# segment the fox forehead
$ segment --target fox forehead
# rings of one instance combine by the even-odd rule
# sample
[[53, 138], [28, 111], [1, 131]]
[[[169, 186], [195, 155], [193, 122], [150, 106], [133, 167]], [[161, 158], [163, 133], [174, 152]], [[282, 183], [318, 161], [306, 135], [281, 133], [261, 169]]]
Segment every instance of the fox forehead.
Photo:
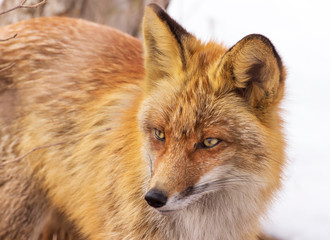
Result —
[[207, 76], [204, 76], [200, 78], [191, 79], [191, 81], [184, 81], [179, 87], [175, 88], [169, 81], [165, 82], [152, 92], [152, 94], [146, 102], [147, 108], [148, 110], [143, 114], [147, 114], [146, 118], [146, 124], [153, 128], [158, 128], [171, 134], [173, 138], [180, 139], [183, 137], [190, 137], [194, 135], [199, 138], [208, 129], [221, 126], [226, 122], [227, 115], [223, 109], [227, 109], [234, 102], [222, 95], [218, 95], [216, 91], [211, 85]]
[[216, 102], [217, 99], [207, 77], [205, 76], [198, 81], [193, 81], [188, 84], [184, 84], [176, 95], [176, 98], [172, 102], [173, 106], [169, 108], [167, 115], [170, 116], [168, 123], [169, 129], [175, 135], [174, 137], [178, 138], [182, 135], [189, 137], [192, 133], [202, 129], [210, 127], [215, 119], [220, 107]]

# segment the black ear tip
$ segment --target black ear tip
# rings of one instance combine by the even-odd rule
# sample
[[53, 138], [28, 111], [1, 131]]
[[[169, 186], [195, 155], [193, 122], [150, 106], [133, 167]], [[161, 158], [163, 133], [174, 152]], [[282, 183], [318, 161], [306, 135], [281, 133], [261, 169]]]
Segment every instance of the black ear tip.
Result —
[[170, 29], [180, 44], [181, 42], [180, 40], [183, 35], [192, 35], [189, 33], [179, 24], [172, 18], [167, 14], [167, 12], [158, 5], [154, 3], [152, 3], [147, 6], [151, 8], [151, 9], [158, 17], [162, 22], [166, 23], [166, 24]]
[[268, 38], [265, 36], [261, 34], [259, 34], [253, 33], [255, 34], [250, 34], [244, 37], [243, 39], [249, 40], [252, 39], [259, 39], [265, 43], [265, 44], [269, 45], [273, 45], [269, 39], [270, 38]]
[[[241, 39], [239, 42], [244, 42], [244, 43], [255, 40], [259, 40], [268, 47], [272, 51], [273, 55], [274, 56], [281, 71], [282, 71], [283, 67], [282, 59], [281, 58], [272, 42], [268, 38], [261, 34], [253, 33], [255, 34], [250, 34]], [[233, 47], [230, 49], [231, 50]]]
[[153, 9], [154, 12], [158, 14], [160, 12], [164, 12], [164, 8], [163, 10], [158, 4], [154, 3], [151, 3], [146, 6], [151, 7], [149, 8]]
[[278, 63], [279, 67], [282, 67], [282, 62], [281, 58], [278, 53], [275, 47], [271, 41], [270, 39], [265, 36], [261, 34], [252, 34], [248, 35], [241, 40], [243, 40], [247, 41], [255, 39], [259, 39], [260, 40], [267, 46], [272, 50], [272, 52]]

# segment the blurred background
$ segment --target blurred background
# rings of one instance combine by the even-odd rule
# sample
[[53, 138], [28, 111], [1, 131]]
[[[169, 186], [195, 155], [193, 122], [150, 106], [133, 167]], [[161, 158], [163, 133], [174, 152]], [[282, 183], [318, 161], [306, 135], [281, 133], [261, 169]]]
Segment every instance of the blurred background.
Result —
[[[146, 5], [152, 2], [158, 4], [166, 9], [170, 1], [171, 0], [47, 0], [45, 4], [38, 6], [38, 8], [29, 8], [16, 10], [4, 15], [0, 16], [0, 26], [35, 17], [46, 16], [60, 16], [82, 18], [103, 24], [109, 25], [135, 36], [140, 36], [141, 22], [144, 12], [145, 5]], [[0, 0], [0, 12], [21, 5], [30, 6], [44, 1], [46, 0], [26, 0], [24, 4], [24, 0]]]
[[[246, 35], [253, 33], [260, 33], [270, 38], [280, 54], [288, 72], [286, 98], [282, 105], [288, 146], [287, 150], [288, 164], [285, 171], [283, 188], [264, 221], [264, 227], [268, 233], [280, 239], [287, 240], [330, 240], [330, 26], [330, 2], [325, 0], [204, 0], [153, 0], [168, 10], [169, 14], [185, 27], [189, 31], [204, 41], [213, 40], [219, 42], [224, 42], [229, 48]], [[62, 16], [79, 17], [113, 26], [135, 36], [141, 37], [141, 29], [140, 25], [145, 5], [152, 0], [48, 0], [47, 4], [43, 5], [36, 9], [19, 9], [7, 14], [0, 16], [0, 25], [7, 24], [32, 17], [57, 15]], [[21, 3], [23, 0], [0, 0], [0, 11], [8, 9]], [[41, 2], [37, 0], [26, 1], [27, 5]]]

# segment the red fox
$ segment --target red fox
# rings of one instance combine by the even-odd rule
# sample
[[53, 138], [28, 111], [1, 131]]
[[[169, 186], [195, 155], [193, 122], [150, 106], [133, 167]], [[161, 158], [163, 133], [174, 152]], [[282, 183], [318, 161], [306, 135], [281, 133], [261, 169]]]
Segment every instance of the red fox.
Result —
[[45, 230], [47, 219], [54, 213], [74, 229], [77, 238], [96, 240], [115, 239], [204, 240], [260, 240], [260, 220], [281, 184], [281, 176], [285, 160], [285, 143], [282, 131], [279, 105], [284, 93], [285, 70], [279, 55], [270, 41], [262, 35], [254, 34], [245, 37], [229, 49], [214, 42], [203, 43], [187, 31], [154, 3], [146, 8], [143, 25], [144, 42], [110, 28], [82, 20], [56, 17], [33, 19], [1, 28], [1, 39], [7, 38], [18, 32], [17, 37], [0, 43], [0, 153], [0, 239], [38, 239]]

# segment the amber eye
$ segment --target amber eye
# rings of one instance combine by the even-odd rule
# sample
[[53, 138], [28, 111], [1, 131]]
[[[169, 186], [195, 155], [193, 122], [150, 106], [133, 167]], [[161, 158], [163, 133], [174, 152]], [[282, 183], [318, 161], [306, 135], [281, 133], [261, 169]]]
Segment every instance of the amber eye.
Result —
[[216, 138], [207, 138], [203, 140], [202, 145], [205, 148], [211, 148], [217, 145], [221, 142], [221, 140]]
[[165, 133], [157, 129], [155, 129], [155, 136], [158, 140], [163, 141], [165, 140]]

